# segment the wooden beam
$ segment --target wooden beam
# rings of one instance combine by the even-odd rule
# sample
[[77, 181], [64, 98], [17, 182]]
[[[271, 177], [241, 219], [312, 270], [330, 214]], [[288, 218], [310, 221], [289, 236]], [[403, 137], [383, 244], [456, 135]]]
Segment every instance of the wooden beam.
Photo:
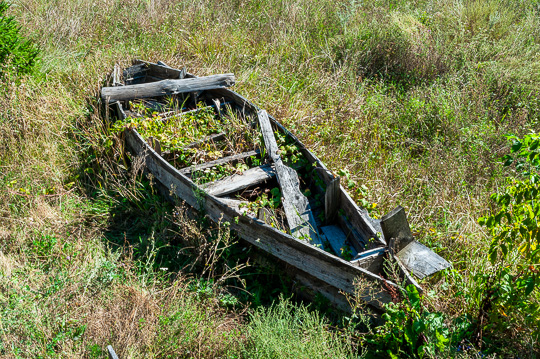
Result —
[[327, 224], [331, 223], [335, 218], [340, 207], [340, 178], [341, 177], [337, 176], [328, 184], [326, 189], [325, 196], [325, 218]]
[[222, 132], [220, 133], [211, 135], [206, 137], [202, 139], [191, 143], [185, 146], [184, 148], [197, 148], [204, 144], [209, 143], [211, 143], [223, 140], [225, 138], [225, 134], [226, 133]]
[[173, 95], [182, 93], [228, 87], [234, 84], [235, 79], [233, 74], [222, 74], [196, 78], [173, 79], [143, 84], [128, 85], [121, 87], [102, 87], [101, 94], [102, 99], [110, 102], [156, 97], [168, 95]]
[[240, 161], [248, 158], [252, 156], [256, 156], [261, 152], [257, 150], [245, 152], [238, 154], [225, 157], [212, 161], [192, 166], [186, 167], [180, 170], [180, 173], [187, 175], [194, 172], [204, 170], [215, 166], [222, 165], [230, 163], [230, 164], [234, 164]]
[[259, 122], [264, 141], [268, 154], [275, 166], [277, 178], [282, 192], [282, 202], [291, 233], [295, 238], [306, 240], [314, 244], [323, 244], [318, 234], [317, 227], [308, 200], [300, 191], [300, 183], [296, 171], [284, 164], [278, 152], [278, 146], [266, 111], [262, 110], [258, 112]]
[[222, 196], [233, 193], [258, 184], [262, 183], [271, 179], [275, 176], [275, 170], [269, 165], [263, 165], [246, 170], [241, 174], [237, 174], [223, 178], [223, 179], [202, 185], [201, 186], [207, 193], [216, 196]]

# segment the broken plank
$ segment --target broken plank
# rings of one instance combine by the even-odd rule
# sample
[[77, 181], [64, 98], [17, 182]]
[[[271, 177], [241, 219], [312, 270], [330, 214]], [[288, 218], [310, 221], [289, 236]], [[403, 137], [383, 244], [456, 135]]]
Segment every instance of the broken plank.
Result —
[[248, 158], [252, 156], [256, 156], [261, 152], [257, 150], [245, 152], [238, 154], [225, 157], [212, 161], [184, 168], [180, 170], [180, 173], [185, 174], [189, 174], [197, 171], [201, 171], [215, 166], [222, 165], [230, 163], [230, 164], [234, 164], [240, 161]]
[[414, 240], [412, 232], [411, 232], [404, 208], [400, 206], [398, 206], [387, 214], [383, 216], [380, 223], [384, 236], [389, 243], [390, 239], [394, 239], [391, 249], [395, 253], [399, 252]]
[[185, 146], [184, 148], [197, 148], [204, 144], [209, 143], [211, 143], [223, 140], [225, 138], [225, 134], [226, 133], [222, 132], [220, 133], [211, 135], [206, 137], [202, 139], [191, 143]]
[[373, 273], [378, 273], [382, 270], [382, 266], [384, 258], [384, 254], [386, 253], [386, 248], [380, 247], [360, 253], [350, 262], [359, 267], [367, 270]]
[[161, 145], [158, 139], [153, 137], [154, 136], [150, 136], [149, 138], [148, 136], [147, 142], [150, 146], [151, 147], [160, 155], [162, 154]]
[[223, 178], [223, 179], [205, 184], [201, 186], [207, 193], [216, 196], [221, 196], [236, 192], [255, 185], [262, 183], [271, 179], [275, 176], [275, 170], [269, 165], [264, 165], [249, 169], [241, 174], [237, 174]]
[[136, 98], [140, 99], [170, 95], [205, 90], [228, 87], [234, 84], [235, 79], [233, 74], [222, 74], [196, 78], [173, 79], [143, 84], [128, 85], [121, 87], [106, 87], [102, 88], [101, 95], [102, 99], [111, 102], [128, 100]]
[[337, 214], [339, 208], [340, 200], [340, 177], [336, 176], [327, 186], [325, 194], [325, 215], [326, 223], [331, 223], [335, 218]]
[[264, 109], [258, 112], [259, 122], [265, 145], [270, 158], [274, 162], [277, 177], [282, 193], [282, 201], [285, 213], [292, 235], [297, 238], [307, 240], [313, 244], [323, 244], [318, 235], [317, 226], [307, 198], [300, 191], [300, 183], [296, 171], [284, 164], [278, 152], [278, 147], [271, 125], [267, 112]]
[[182, 79], [186, 76], [186, 71], [185, 67], [181, 69], [176, 69], [172, 68], [160, 61], [156, 63], [149, 62], [141, 60], [136, 60], [136, 62], [144, 66], [147, 71], [147, 74], [162, 79], [167, 79], [165, 78], [174, 79]]
[[396, 254], [396, 256], [407, 269], [420, 279], [435, 273], [439, 271], [450, 267], [450, 263], [427, 247], [417, 241], [412, 241]]

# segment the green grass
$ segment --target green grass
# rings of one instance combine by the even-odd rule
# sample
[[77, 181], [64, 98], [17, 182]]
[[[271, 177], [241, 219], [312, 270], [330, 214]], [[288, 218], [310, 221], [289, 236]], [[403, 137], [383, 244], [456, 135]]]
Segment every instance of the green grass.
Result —
[[[238, 80], [234, 89], [281, 120], [333, 170], [347, 169], [356, 185], [350, 192], [356, 200], [369, 202], [371, 214], [378, 217], [399, 204], [406, 207], [411, 225], [418, 238], [455, 264], [453, 269], [423, 281], [427, 309], [443, 313], [448, 326], [464, 316], [476, 317], [480, 303], [473, 299], [478, 275], [491, 270], [487, 255], [489, 239], [476, 220], [490, 208], [489, 195], [503, 186], [512, 171], [502, 167], [497, 160], [509, 151], [504, 135], [538, 131], [540, 100], [540, 20], [537, 1], [480, 0], [467, 2], [286, 0], [171, 2], [157, 0], [141, 2], [37, 1], [23, 0], [15, 2], [9, 11], [22, 26], [22, 33], [39, 45], [41, 59], [37, 74], [2, 83], [0, 98], [0, 355], [8, 357], [104, 357], [106, 345], [112, 344], [121, 357], [234, 357], [275, 356], [293, 353], [297, 357], [310, 357], [312, 342], [321, 354], [331, 350], [336, 356], [357, 354], [363, 338], [357, 334], [341, 335], [316, 313], [282, 300], [269, 309], [247, 310], [224, 308], [219, 299], [231, 293], [257, 304], [266, 304], [290, 287], [272, 274], [248, 275], [240, 269], [236, 278], [227, 269], [246, 262], [241, 251], [224, 229], [208, 229], [179, 214], [173, 206], [164, 203], [137, 166], [123, 161], [119, 141], [107, 148], [109, 123], [99, 101], [98, 90], [109, 77], [115, 61], [126, 67], [135, 58], [164, 62], [200, 75], [234, 72]], [[483, 332], [482, 351], [524, 357], [538, 355], [538, 340], [529, 328], [510, 326], [503, 332]], [[191, 276], [215, 280], [209, 297], [188, 288]], [[253, 292], [250, 296], [222, 285], [242, 286], [242, 281]], [[221, 242], [219, 263], [212, 258], [217, 238]], [[289, 333], [290, 341], [280, 342], [275, 336], [282, 331]], [[444, 355], [460, 356], [454, 343]], [[202, 252], [192, 250], [194, 244], [201, 245]], [[470, 334], [464, 341], [476, 341]]]

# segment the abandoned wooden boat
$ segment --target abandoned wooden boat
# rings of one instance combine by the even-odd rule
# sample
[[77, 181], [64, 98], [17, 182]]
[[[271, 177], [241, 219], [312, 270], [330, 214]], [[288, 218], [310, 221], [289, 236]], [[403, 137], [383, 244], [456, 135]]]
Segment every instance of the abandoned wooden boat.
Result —
[[385, 277], [384, 262], [395, 262], [406, 280], [417, 285], [408, 270], [420, 277], [429, 275], [449, 265], [446, 261], [413, 239], [402, 208], [398, 208], [381, 220], [371, 219], [365, 210], [359, 208], [340, 184], [340, 178], [331, 171], [291, 133], [271, 116], [237, 93], [228, 89], [235, 81], [232, 74], [197, 77], [182, 70], [174, 69], [162, 63], [135, 61], [134, 65], [122, 71], [116, 65], [112, 78], [112, 86], [103, 88], [101, 94], [103, 100], [111, 106], [118, 118], [115, 125], [123, 134], [132, 154], [140, 157], [154, 177], [174, 195], [217, 222], [228, 222], [240, 237], [284, 263], [295, 277], [339, 306], [346, 306], [344, 294], [355, 294], [355, 281], [359, 279], [370, 284], [357, 294], [376, 308], [392, 300], [391, 289], [397, 285]]

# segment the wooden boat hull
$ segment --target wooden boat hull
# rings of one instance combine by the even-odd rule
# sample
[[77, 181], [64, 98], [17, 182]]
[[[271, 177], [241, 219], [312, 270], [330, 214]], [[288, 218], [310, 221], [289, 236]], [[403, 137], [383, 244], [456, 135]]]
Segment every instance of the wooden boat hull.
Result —
[[[380, 309], [393, 299], [391, 294], [398, 285], [381, 276], [384, 261], [389, 258], [387, 251], [388, 247], [383, 235], [380, 224], [369, 217], [366, 212], [357, 206], [342, 186], [332, 187], [341, 213], [335, 217], [341, 228], [346, 228], [351, 237], [360, 238], [365, 242], [365, 250], [354, 261], [348, 261], [271, 226], [256, 217], [241, 213], [239, 209], [230, 206], [226, 200], [208, 193], [166, 160], [134, 129], [125, 129], [124, 134], [126, 143], [133, 155], [142, 159], [146, 167], [156, 180], [173, 195], [184, 201], [198, 211], [202, 211], [217, 223], [229, 222], [231, 228], [244, 240], [286, 265], [294, 276], [341, 308], [347, 309], [346, 295], [356, 295], [372, 306]], [[259, 108], [237, 93], [226, 88], [217, 87], [196, 93], [202, 99], [210, 100], [218, 98], [232, 104], [243, 113], [253, 115], [259, 113]], [[269, 116], [272, 125], [292, 139], [306, 159], [317, 169], [317, 173], [327, 187], [335, 185], [335, 177], [314, 154], [310, 151], [292, 134], [273, 118]], [[139, 66], [146, 64], [167, 75], [164, 79], [173, 79], [177, 75], [194, 78], [194, 76], [161, 65], [139, 62]], [[127, 118], [121, 101], [115, 101], [113, 105], [120, 121]], [[107, 93], [113, 93], [122, 95], [122, 91], [113, 91], [115, 88], [107, 88]], [[366, 285], [356, 286], [357, 281], [363, 281]], [[174, 86], [175, 92], [179, 87], [177, 79]], [[161, 89], [161, 84], [151, 86]], [[115, 70], [115, 84], [118, 82]]]

